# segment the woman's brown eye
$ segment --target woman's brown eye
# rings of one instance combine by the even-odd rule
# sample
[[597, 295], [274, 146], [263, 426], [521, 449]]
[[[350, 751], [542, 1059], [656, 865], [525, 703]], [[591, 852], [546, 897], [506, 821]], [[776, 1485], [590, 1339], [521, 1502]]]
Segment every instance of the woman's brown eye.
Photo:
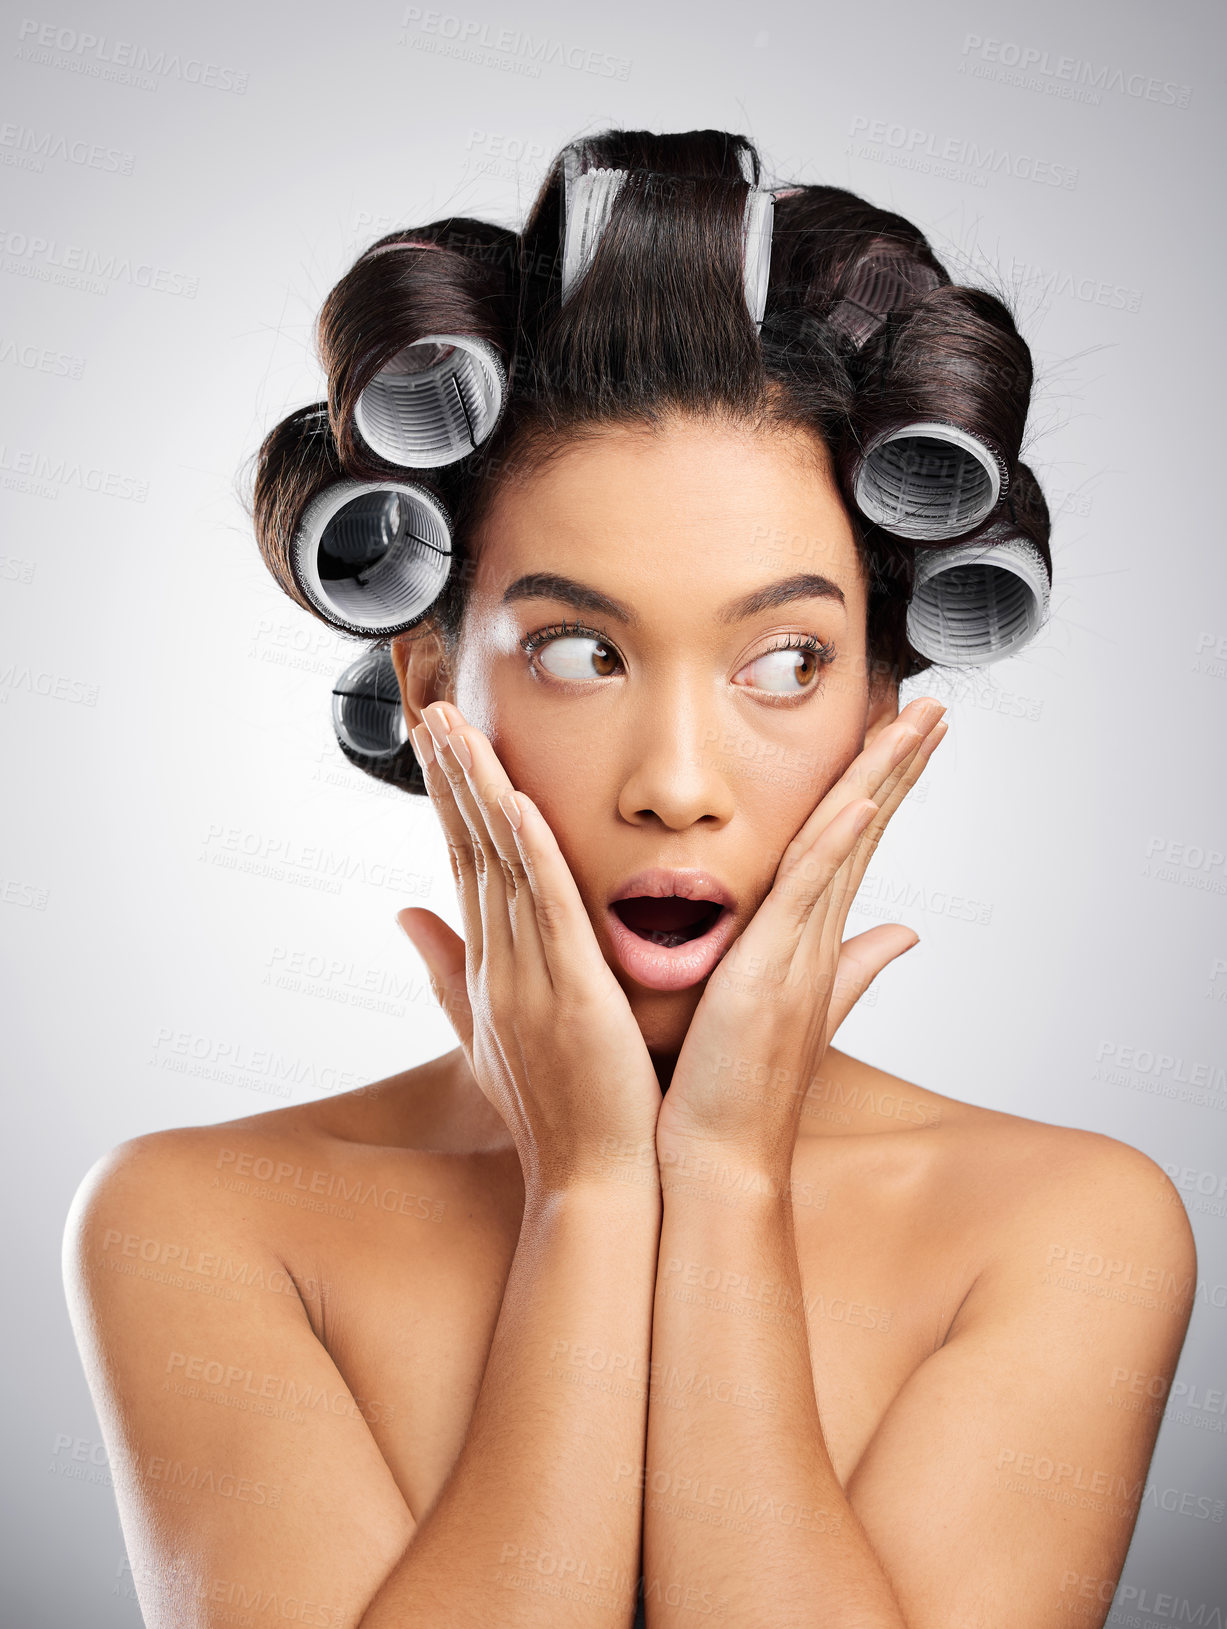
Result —
[[610, 646], [603, 641], [589, 636], [567, 636], [550, 640], [537, 650], [536, 658], [540, 665], [555, 676], [565, 679], [574, 680], [611, 676], [615, 670], [618, 659]]
[[812, 650], [793, 646], [768, 652], [749, 663], [742, 673], [753, 675], [746, 682], [751, 686], [778, 694], [798, 694], [806, 688], [811, 688], [820, 668], [818, 657]]

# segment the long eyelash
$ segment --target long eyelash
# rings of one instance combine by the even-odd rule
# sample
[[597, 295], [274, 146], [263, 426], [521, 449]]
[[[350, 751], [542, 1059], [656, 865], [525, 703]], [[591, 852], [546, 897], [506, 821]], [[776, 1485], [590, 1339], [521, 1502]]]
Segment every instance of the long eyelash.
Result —
[[595, 629], [575, 622], [564, 621], [537, 630], [524, 636], [520, 642], [521, 648], [530, 655], [551, 639], [561, 636], [586, 636], [596, 639], [616, 652], [616, 648], [606, 635]]
[[802, 649], [814, 653], [821, 664], [825, 665], [833, 661], [837, 653], [833, 642], [821, 642], [814, 635], [781, 635], [781, 642], [771, 646], [760, 654], [765, 655], [777, 650], [792, 649]]

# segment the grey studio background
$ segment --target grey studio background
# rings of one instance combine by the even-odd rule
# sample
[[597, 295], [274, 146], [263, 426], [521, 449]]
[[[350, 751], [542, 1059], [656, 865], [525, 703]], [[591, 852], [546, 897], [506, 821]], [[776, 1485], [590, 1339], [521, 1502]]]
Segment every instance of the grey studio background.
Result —
[[0, 903], [5, 953], [7, 1337], [3, 1343], [5, 1591], [12, 1625], [139, 1625], [100, 1436], [65, 1314], [58, 1256], [64, 1217], [82, 1173], [110, 1146], [161, 1127], [230, 1119], [356, 1087], [450, 1048], [454, 1041], [393, 912], [418, 901], [459, 925], [445, 855], [427, 803], [381, 787], [343, 762], [329, 727], [330, 685], [354, 652], [280, 594], [261, 564], [236, 492], [236, 473], [277, 418], [323, 394], [311, 326], [324, 295], [366, 243], [392, 228], [465, 212], [518, 227], [549, 160], [567, 139], [607, 125], [743, 130], [758, 143], [770, 180], [843, 184], [921, 224], [956, 277], [1007, 292], [1040, 370], [1026, 453], [1050, 495], [1056, 580], [1051, 623], [1023, 654], [967, 680], [918, 682], [951, 702], [951, 736], [875, 858], [854, 922], [903, 919], [923, 936], [840, 1032], [844, 1049], [946, 1094], [1016, 1114], [1102, 1131], [1143, 1149], [1178, 1181], [1199, 1239], [1198, 1301], [1111, 1622], [1220, 1622], [1227, 1462], [1227, 941], [1222, 722], [1227, 680], [1221, 473], [1223, 16], [1212, 4], [939, 3], [565, 6], [556, 0], [434, 11], [397, 0], [248, 5], [222, 0], [206, 8], [146, 3], [4, 11], [0, 129], [0, 467], [5, 523], [0, 549], [0, 705], [7, 784]]

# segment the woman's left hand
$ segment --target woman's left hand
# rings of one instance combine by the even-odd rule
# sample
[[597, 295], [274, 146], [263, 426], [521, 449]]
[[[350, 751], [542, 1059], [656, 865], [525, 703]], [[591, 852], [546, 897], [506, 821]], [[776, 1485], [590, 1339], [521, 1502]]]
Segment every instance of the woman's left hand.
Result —
[[940, 702], [918, 697], [866, 746], [813, 811], [782, 856], [770, 892], [711, 975], [686, 1034], [657, 1122], [657, 1148], [667, 1192], [667, 1169], [691, 1153], [718, 1153], [786, 1185], [804, 1101], [832, 1037], [859, 997], [885, 965], [919, 941], [904, 924], [884, 924], [842, 942], [847, 913], [886, 824], [916, 780], [947, 729]]

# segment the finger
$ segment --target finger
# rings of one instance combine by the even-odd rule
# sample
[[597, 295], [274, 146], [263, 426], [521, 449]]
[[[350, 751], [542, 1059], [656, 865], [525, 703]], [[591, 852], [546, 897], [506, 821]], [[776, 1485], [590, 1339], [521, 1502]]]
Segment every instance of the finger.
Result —
[[[611, 976], [577, 886], [550, 826], [531, 798], [517, 788], [512, 794], [521, 814], [521, 827], [512, 833], [529, 890], [546, 967], [555, 990], [591, 991], [594, 976], [607, 981]], [[481, 732], [462, 724], [462, 715], [449, 703], [442, 703], [471, 753], [484, 742], [491, 761], [497, 762], [491, 745]], [[506, 819], [505, 811], [500, 810], [500, 818]]]
[[863, 749], [824, 796], [794, 837], [785, 853], [785, 858], [804, 853], [838, 811], [852, 803], [868, 797], [877, 798], [885, 782], [920, 745], [928, 731], [945, 710], [934, 698], [917, 698]]
[[735, 966], [766, 966], [776, 978], [786, 974], [817, 903], [827, 889], [852, 850], [865, 825], [877, 815], [877, 807], [870, 799], [863, 799], [841, 808], [806, 851], [779, 865], [773, 885], [755, 915], [726, 957]]
[[473, 1022], [467, 987], [465, 942], [435, 913], [421, 907], [406, 907], [397, 913], [397, 921], [425, 964], [432, 991], [466, 1051], [471, 1057]]
[[827, 1045], [853, 1007], [884, 967], [919, 943], [919, 937], [910, 927], [897, 923], [876, 926], [844, 942], [841, 948], [833, 989], [827, 1011]]
[[[739, 942], [743, 955], [765, 957], [779, 975], [784, 969], [832, 966], [851, 902], [887, 820], [921, 772], [944, 728], [934, 736], [943, 707], [929, 697], [927, 707], [912, 704], [865, 749], [816, 808], [782, 857], [772, 891]], [[853, 795], [857, 785], [870, 789], [861, 797]], [[916, 718], [929, 724], [924, 734], [915, 724]], [[876, 827], [876, 835], [866, 841], [867, 832]], [[881, 808], [873, 792], [884, 800]]]
[[936, 748], [947, 732], [948, 724], [944, 718], [938, 720], [925, 737], [897, 767], [882, 785], [877, 798], [878, 812], [865, 827], [832, 888], [833, 902], [842, 913], [838, 923], [838, 933], [842, 938], [844, 918], [889, 821], [922, 774]]
[[887, 788], [896, 781], [913, 754], [945, 712], [944, 706], [933, 698], [915, 698], [887, 728], [881, 731], [848, 768], [824, 801], [829, 800], [837, 806], [854, 797], [872, 797], [880, 803]]
[[442, 827], [461, 912], [464, 938], [471, 971], [475, 974], [481, 963], [483, 938], [479, 880], [470, 829], [456, 801], [451, 782], [439, 758], [432, 733], [427, 725], [419, 723], [410, 734], [421, 765], [425, 786]]
[[881, 827], [885, 825], [918, 779], [936, 747], [945, 736], [949, 727], [948, 720], [943, 717], [936, 721], [908, 756], [901, 761], [883, 783], [874, 797], [881, 811]]
[[[469, 830], [478, 887], [478, 904], [482, 928], [482, 961], [489, 957], [494, 965], [507, 966], [515, 948], [512, 928], [509, 883], [506, 869], [484, 811], [470, 782], [473, 748], [482, 732], [468, 724], [460, 710], [450, 703], [437, 702], [426, 708], [423, 717], [432, 733], [438, 758], [449, 781], [454, 799]], [[505, 823], [507, 818], [500, 810], [498, 819]], [[500, 777], [507, 779], [499, 767]]]
[[829, 965], [831, 957], [837, 953], [844, 934], [848, 916], [865, 873], [890, 819], [920, 776], [948, 728], [946, 721], [940, 718], [924, 738], [887, 778], [879, 792], [880, 806], [877, 813], [867, 824], [831, 885], [829, 908], [820, 916], [815, 912], [815, 924], [807, 936], [810, 941], [808, 953], [816, 956], [822, 965]]
[[587, 996], [613, 980], [575, 879], [547, 820], [533, 800], [518, 788], [513, 796], [522, 816], [516, 835], [551, 983], [556, 993]]
[[[486, 734], [465, 721], [461, 713], [447, 704], [448, 716], [452, 726], [447, 741], [461, 741], [467, 749], [470, 762], [463, 772], [468, 793], [481, 816], [492, 850], [491, 866], [500, 868], [503, 875], [503, 911], [510, 930], [510, 946], [517, 957], [517, 971], [527, 978], [549, 976], [530, 884], [515, 829], [506, 810], [516, 809], [514, 789]], [[487, 938], [492, 930], [486, 922]]]

